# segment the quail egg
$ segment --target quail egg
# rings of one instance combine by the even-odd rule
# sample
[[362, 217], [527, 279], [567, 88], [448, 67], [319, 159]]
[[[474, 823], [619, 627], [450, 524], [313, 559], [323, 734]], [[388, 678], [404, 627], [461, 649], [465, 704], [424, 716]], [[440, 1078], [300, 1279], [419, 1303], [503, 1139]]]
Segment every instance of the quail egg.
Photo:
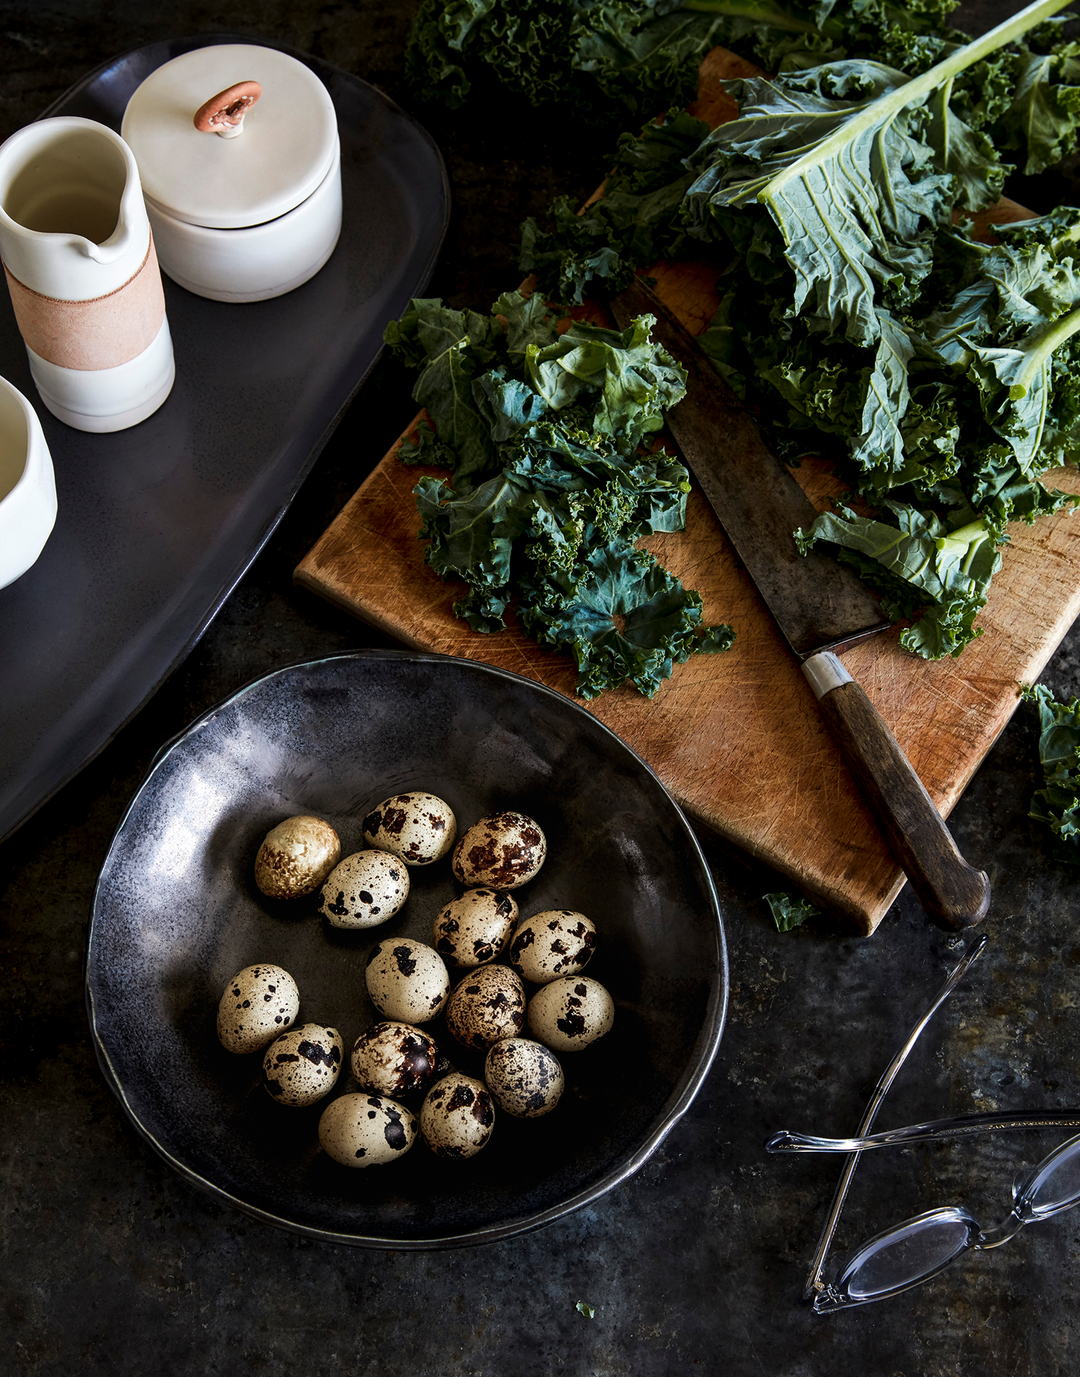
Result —
[[420, 1111], [420, 1133], [436, 1156], [452, 1159], [465, 1159], [473, 1156], [485, 1146], [492, 1134], [495, 1116], [491, 1095], [482, 1081], [458, 1072], [454, 1072], [440, 1079], [427, 1094]]
[[546, 839], [542, 830], [534, 820], [519, 812], [507, 811], [484, 817], [470, 827], [459, 840], [453, 852], [452, 867], [455, 876], [463, 885], [471, 887], [490, 887], [501, 890], [514, 889], [531, 880], [539, 871], [546, 857]]
[[255, 859], [254, 876], [258, 888], [270, 898], [293, 898], [312, 893], [319, 888], [341, 857], [340, 840], [334, 828], [320, 818], [307, 815], [297, 815], [278, 823], [264, 838]]
[[434, 923], [434, 941], [436, 949], [460, 967], [471, 968], [491, 961], [502, 952], [509, 938], [518, 915], [518, 905], [511, 895], [489, 888], [468, 889], [441, 910]]
[[217, 1019], [217, 1033], [222, 1044], [229, 1052], [246, 1053], [261, 1050], [294, 1021], [299, 1010], [299, 993], [293, 978], [279, 966], [265, 963], [243, 968], [226, 986], [219, 1004]]
[[411, 1024], [423, 1024], [441, 1011], [449, 996], [450, 980], [445, 963], [437, 951], [423, 943], [407, 938], [385, 939], [376, 944], [368, 955], [366, 967], [366, 984], [369, 996], [383, 1018]]
[[495, 1043], [488, 1051], [484, 1068], [484, 1080], [499, 1107], [514, 1116], [526, 1118], [541, 1117], [556, 1107], [563, 1092], [565, 1081], [559, 1061], [550, 1049], [538, 1042], [521, 1038], [506, 1038]]
[[420, 791], [397, 794], [383, 801], [365, 817], [363, 825], [364, 838], [369, 845], [393, 853], [412, 866], [422, 866], [430, 864], [447, 854], [453, 845], [457, 831], [456, 817], [447, 802], [432, 794]]
[[320, 910], [333, 926], [352, 929], [363, 929], [383, 923], [399, 911], [407, 899], [410, 886], [407, 868], [399, 858], [381, 850], [366, 850], [346, 856], [331, 872], [323, 884]]
[[350, 1093], [333, 1100], [321, 1114], [318, 1133], [320, 1145], [330, 1158], [345, 1166], [364, 1167], [392, 1162], [404, 1155], [414, 1145], [417, 1129], [415, 1117], [406, 1107], [382, 1096], [363, 1093]]
[[351, 1054], [351, 1070], [361, 1089], [394, 1097], [429, 1088], [435, 1077], [438, 1054], [435, 1042], [420, 1029], [403, 1022], [385, 1021], [374, 1025], [357, 1038]]
[[344, 1048], [340, 1033], [336, 1029], [312, 1023], [291, 1029], [274, 1040], [265, 1053], [262, 1066], [264, 1085], [271, 1096], [281, 1104], [299, 1107], [307, 1106], [324, 1097], [336, 1085], [342, 1065]]
[[588, 1046], [610, 1030], [614, 1016], [614, 1005], [610, 995], [603, 985], [591, 978], [579, 975], [560, 977], [542, 987], [531, 999], [528, 1006], [528, 1026], [536, 1038], [557, 1052], [574, 1051]]
[[562, 909], [538, 913], [520, 923], [514, 933], [507, 955], [508, 964], [524, 979], [537, 984], [545, 984], [559, 976], [579, 974], [592, 956], [596, 941], [596, 927], [585, 915], [572, 910]]
[[460, 1043], [477, 1051], [482, 1051], [501, 1038], [516, 1036], [523, 1027], [526, 1003], [523, 985], [517, 975], [507, 967], [499, 965], [486, 965], [478, 968], [463, 979], [452, 992], [446, 1007], [446, 1025], [452, 1036]]

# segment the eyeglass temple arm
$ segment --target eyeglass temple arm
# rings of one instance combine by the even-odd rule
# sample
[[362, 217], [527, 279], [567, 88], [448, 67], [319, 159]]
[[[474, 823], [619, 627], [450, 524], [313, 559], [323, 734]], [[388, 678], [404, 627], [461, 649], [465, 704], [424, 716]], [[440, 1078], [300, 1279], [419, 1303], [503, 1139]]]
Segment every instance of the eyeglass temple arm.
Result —
[[1057, 1111], [1021, 1112], [982, 1112], [931, 1121], [858, 1137], [834, 1138], [780, 1130], [765, 1141], [765, 1150], [770, 1153], [850, 1153], [940, 1139], [955, 1139], [989, 1131], [1033, 1129], [1048, 1127], [1080, 1127], [1080, 1109], [1068, 1109]]
[[[969, 947], [878, 1081], [856, 1134], [860, 1138], [869, 1134], [880, 1105], [898, 1073], [930, 1019], [951, 994], [976, 958], [982, 953], [988, 939], [983, 933]], [[811, 1264], [803, 1294], [804, 1299], [810, 1298], [823, 1289], [822, 1270], [860, 1153], [856, 1149], [847, 1157]]]

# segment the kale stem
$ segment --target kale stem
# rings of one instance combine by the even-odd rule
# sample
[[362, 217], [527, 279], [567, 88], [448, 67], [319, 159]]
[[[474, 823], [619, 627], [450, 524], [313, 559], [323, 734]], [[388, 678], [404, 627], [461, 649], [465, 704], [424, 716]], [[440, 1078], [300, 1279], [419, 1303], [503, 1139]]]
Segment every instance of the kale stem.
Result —
[[1014, 400], [1027, 394], [1033, 379], [1043, 367], [1050, 355], [1080, 329], [1080, 307], [1076, 307], [1035, 336], [1022, 347], [1026, 359], [1010, 389], [1010, 395]]
[[957, 49], [942, 61], [902, 86], [872, 101], [807, 153], [776, 174], [758, 194], [758, 201], [767, 202], [789, 181], [824, 163], [862, 134], [896, 115], [905, 108], [927, 98], [931, 93], [986, 56], [1022, 36], [1027, 31], [1067, 6], [1073, 0], [1038, 0], [967, 45]]

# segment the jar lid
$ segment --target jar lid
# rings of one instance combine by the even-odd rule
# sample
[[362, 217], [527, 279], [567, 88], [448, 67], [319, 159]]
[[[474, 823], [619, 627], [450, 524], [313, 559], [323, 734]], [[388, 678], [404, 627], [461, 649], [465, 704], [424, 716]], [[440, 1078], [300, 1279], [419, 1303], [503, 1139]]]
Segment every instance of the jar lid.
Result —
[[[120, 131], [135, 156], [145, 196], [156, 208], [183, 222], [213, 228], [239, 228], [271, 221], [303, 202], [326, 177], [338, 153], [337, 121], [330, 95], [318, 77], [301, 62], [275, 49], [253, 44], [223, 44], [199, 48], [168, 61], [149, 75], [131, 95]], [[246, 97], [235, 104], [247, 105], [240, 136], [224, 137], [195, 128], [195, 116], [214, 96], [242, 82], [246, 89], [252, 81], [262, 88], [255, 105]]]

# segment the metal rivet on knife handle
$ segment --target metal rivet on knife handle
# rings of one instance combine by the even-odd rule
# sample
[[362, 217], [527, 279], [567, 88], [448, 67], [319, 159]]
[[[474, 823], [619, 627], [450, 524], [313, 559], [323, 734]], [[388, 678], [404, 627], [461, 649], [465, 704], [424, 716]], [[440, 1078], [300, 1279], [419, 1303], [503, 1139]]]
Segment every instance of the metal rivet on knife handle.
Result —
[[957, 931], [978, 923], [989, 910], [991, 891], [987, 875], [969, 865], [960, 853], [946, 825], [923, 784], [873, 704], [832, 653], [826, 652], [807, 658], [802, 667], [816, 694], [823, 714], [858, 785], [901, 864], [922, 906], [939, 925]]

